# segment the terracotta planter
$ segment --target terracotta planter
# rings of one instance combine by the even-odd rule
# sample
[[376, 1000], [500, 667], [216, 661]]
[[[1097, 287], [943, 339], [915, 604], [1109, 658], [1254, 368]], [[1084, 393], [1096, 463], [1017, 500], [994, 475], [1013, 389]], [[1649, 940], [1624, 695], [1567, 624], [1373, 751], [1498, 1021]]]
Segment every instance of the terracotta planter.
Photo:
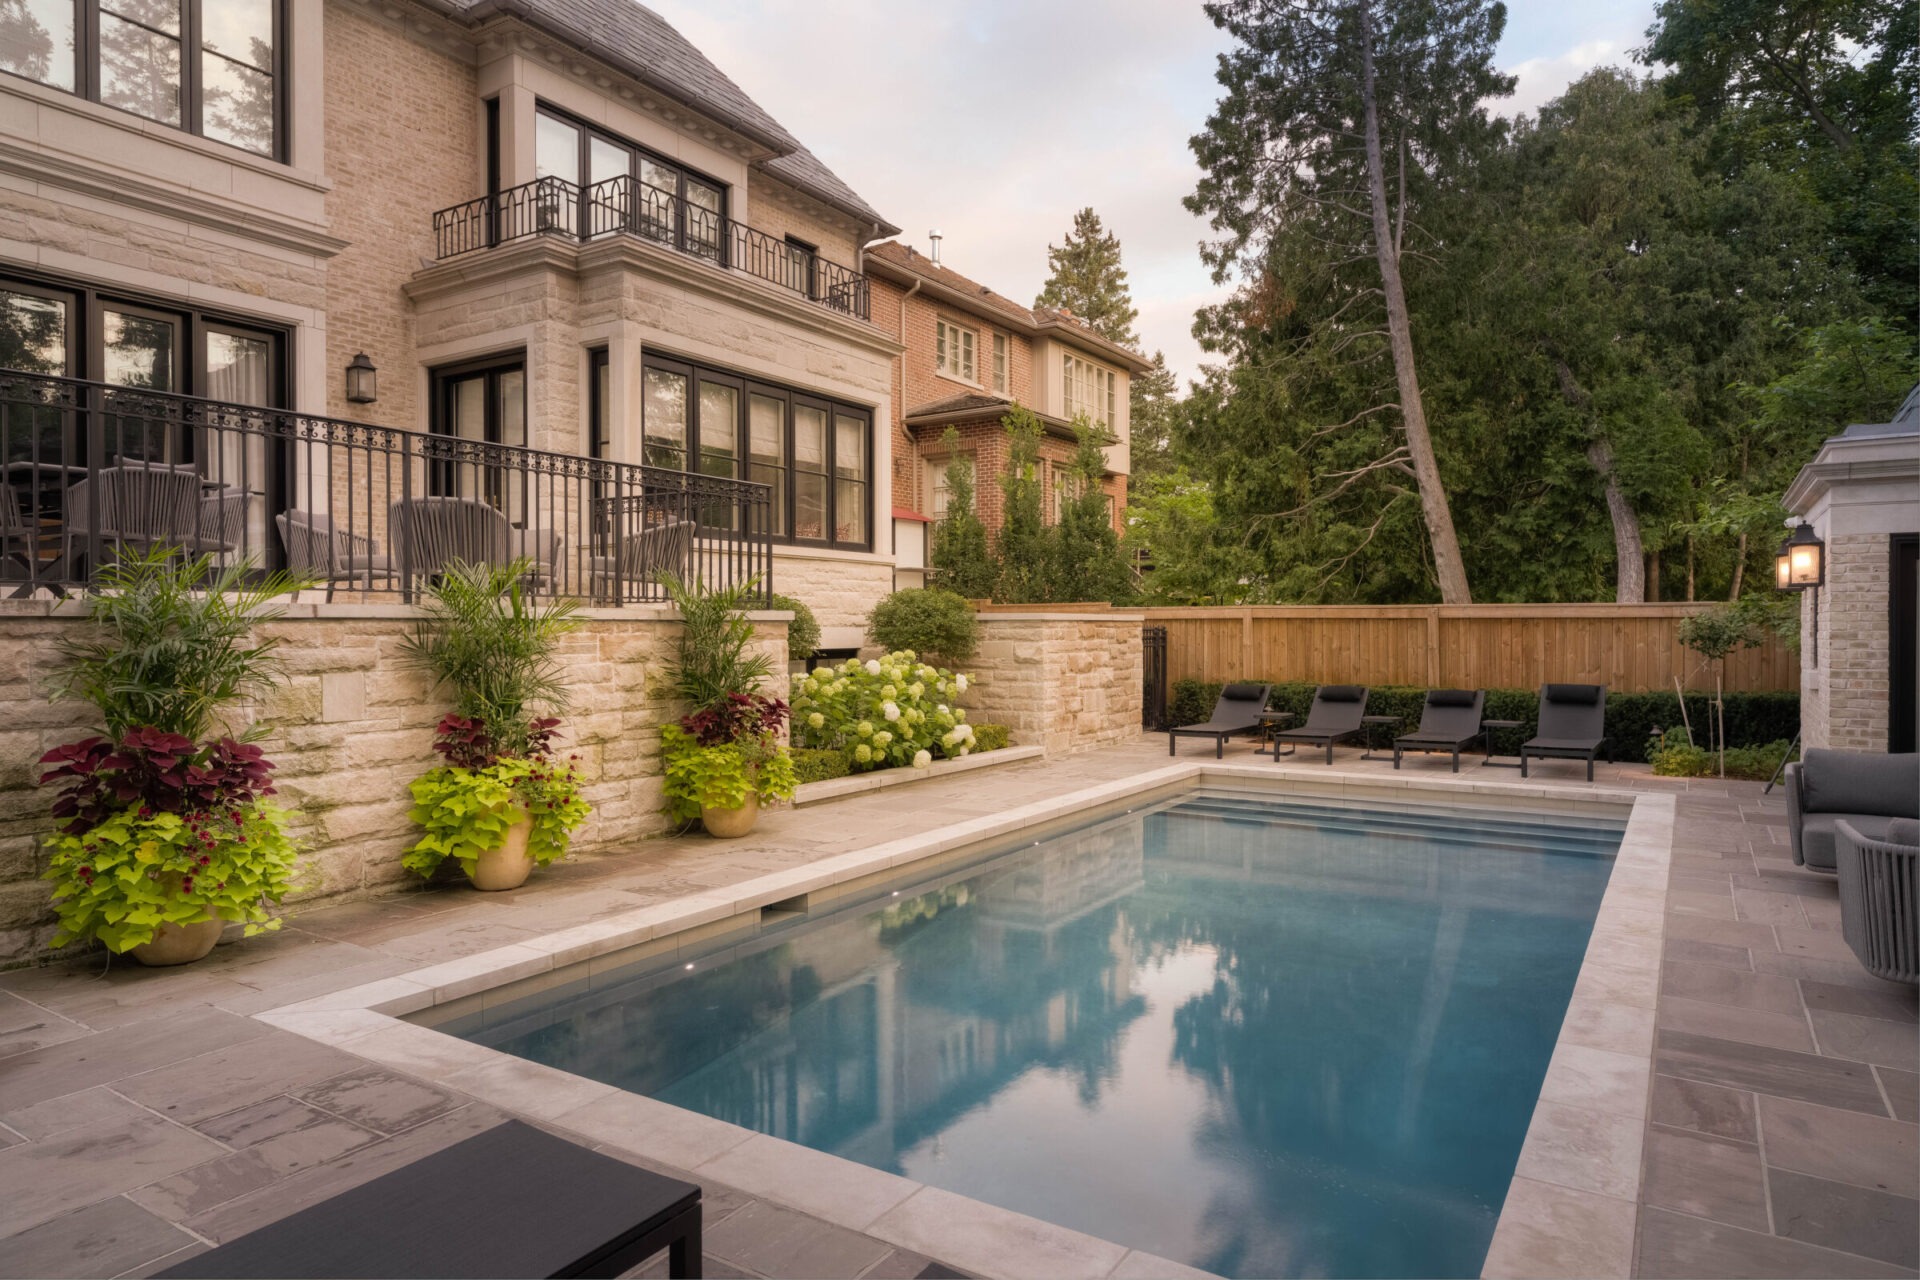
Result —
[[504, 844], [500, 848], [480, 854], [468, 876], [474, 888], [485, 891], [503, 891], [517, 888], [526, 882], [534, 866], [528, 847], [532, 821], [530, 817], [508, 827]]
[[727, 809], [702, 807], [702, 823], [708, 834], [717, 838], [736, 838], [745, 836], [752, 831], [757, 821], [758, 803], [757, 795], [749, 793], [744, 804], [740, 808]]
[[153, 967], [173, 966], [195, 962], [209, 954], [220, 938], [226, 922], [216, 917], [203, 921], [181, 925], [169, 923], [162, 924], [152, 940], [131, 948], [128, 953], [136, 962]]

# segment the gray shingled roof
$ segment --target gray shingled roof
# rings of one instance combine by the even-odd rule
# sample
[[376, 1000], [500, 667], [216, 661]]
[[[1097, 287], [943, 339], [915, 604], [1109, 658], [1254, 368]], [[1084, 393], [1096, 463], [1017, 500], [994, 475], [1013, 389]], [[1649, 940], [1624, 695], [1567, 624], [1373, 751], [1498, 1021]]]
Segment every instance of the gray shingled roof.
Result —
[[514, 16], [571, 45], [778, 154], [757, 166], [820, 201], [862, 220], [880, 224], [883, 235], [899, 232], [658, 14], [634, 0], [424, 0], [444, 12], [474, 24], [495, 16]]

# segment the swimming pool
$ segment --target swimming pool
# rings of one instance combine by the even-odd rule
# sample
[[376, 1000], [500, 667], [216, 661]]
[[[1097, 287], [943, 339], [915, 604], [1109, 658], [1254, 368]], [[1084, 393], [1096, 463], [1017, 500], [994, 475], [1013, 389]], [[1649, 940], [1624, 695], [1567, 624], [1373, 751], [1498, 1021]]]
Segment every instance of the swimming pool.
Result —
[[763, 928], [748, 940], [608, 986], [540, 1003], [467, 1038], [510, 1053], [1153, 1253], [1229, 1275], [1477, 1275], [1488, 1246], [1621, 837], [1622, 822], [1444, 805], [1356, 805], [1210, 787], [993, 855], [912, 885]]

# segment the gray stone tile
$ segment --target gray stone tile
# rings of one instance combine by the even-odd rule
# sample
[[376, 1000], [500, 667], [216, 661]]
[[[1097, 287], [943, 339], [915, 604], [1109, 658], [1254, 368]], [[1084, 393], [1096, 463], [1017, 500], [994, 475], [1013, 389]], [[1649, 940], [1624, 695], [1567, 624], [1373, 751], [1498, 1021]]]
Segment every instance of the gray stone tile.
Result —
[[1655, 1124], [1698, 1131], [1718, 1137], [1751, 1143], [1757, 1141], [1755, 1097], [1749, 1092], [1658, 1074], [1653, 1081], [1651, 1119]]
[[1664, 995], [1658, 1004], [1657, 1025], [1662, 1028], [1760, 1045], [1811, 1053], [1816, 1049], [1805, 1015], [1767, 1012]]
[[1784, 954], [1804, 956], [1810, 958], [1857, 964], [1857, 959], [1842, 937], [1831, 931], [1782, 927], [1775, 930], [1778, 950]]
[[1780, 926], [1803, 927], [1808, 923], [1799, 895], [1746, 888], [1734, 888], [1733, 895], [1737, 918]]
[[1636, 1275], [1654, 1280], [1784, 1280], [1803, 1277], [1857, 1280], [1900, 1280], [1912, 1274], [1885, 1263], [1768, 1234], [1746, 1230], [1649, 1207], [1641, 1216]]
[[1868, 974], [1851, 955], [1843, 960], [1831, 960], [1774, 951], [1754, 951], [1753, 966], [1756, 971], [1832, 984], [1859, 987], [1871, 990], [1883, 990], [1893, 985]]
[[1920, 1039], [1913, 1026], [1882, 1019], [1815, 1009], [1808, 1013], [1819, 1050], [1823, 1055], [1888, 1066], [1907, 1071], [1920, 1070]]
[[1804, 1002], [1809, 1009], [1875, 1018], [1911, 1025], [1920, 1022], [1915, 987], [1891, 984], [1876, 989], [1804, 979], [1800, 983]]
[[149, 1184], [128, 1193], [129, 1198], [171, 1221], [182, 1222], [265, 1187], [280, 1176], [258, 1150], [248, 1150], [228, 1154]]
[[1698, 1132], [1651, 1125], [1647, 1132], [1644, 1180], [1641, 1192], [1642, 1203], [1753, 1230], [1767, 1230], [1768, 1224], [1766, 1185], [1758, 1146]]
[[1662, 965], [1661, 994], [1763, 1012], [1798, 1016], [1803, 1008], [1797, 984], [1793, 980], [1771, 975], [1738, 972], [1718, 967], [1689, 965], [1667, 962]]
[[84, 1204], [114, 1196], [223, 1154], [224, 1149], [202, 1135], [152, 1116], [134, 1120], [115, 1119], [40, 1142], [21, 1144], [0, 1152], [0, 1237], [51, 1219]]
[[1664, 959], [1671, 962], [1709, 965], [1746, 971], [1753, 971], [1752, 952], [1747, 947], [1670, 937], [1665, 940]]
[[89, 1035], [89, 1028], [71, 1020], [60, 1016], [11, 992], [0, 991], [0, 1059]]
[[1908, 1198], [1777, 1169], [1770, 1171], [1768, 1180], [1776, 1233], [1784, 1237], [1859, 1254], [1911, 1270], [1920, 1266], [1920, 1203]]
[[919, 1254], [904, 1250], [893, 1250], [871, 1267], [860, 1274], [859, 1280], [916, 1280], [933, 1261]]
[[233, 1148], [256, 1148], [274, 1174], [285, 1175], [324, 1162], [378, 1139], [371, 1131], [287, 1097], [275, 1097], [195, 1125], [198, 1130]]
[[54, 1098], [20, 1110], [0, 1114], [0, 1121], [29, 1140], [42, 1140], [79, 1128], [101, 1124], [116, 1118], [128, 1121], [147, 1116], [147, 1110], [106, 1086], [92, 1088]]
[[0, 1278], [114, 1276], [197, 1243], [192, 1236], [123, 1197], [115, 1197], [68, 1213], [6, 1239], [0, 1250]]
[[1778, 950], [1775, 932], [1770, 926], [1757, 923], [1710, 919], [1668, 911], [1666, 915], [1666, 935], [1669, 940], [1677, 938], [1748, 948], [1756, 952]]
[[5, 1059], [6, 1106], [16, 1109], [125, 1077], [137, 1070], [152, 1069], [273, 1033], [274, 1029], [264, 1023], [212, 1009], [202, 1009], [179, 1016], [163, 1016]]
[[1894, 1117], [1907, 1122], [1920, 1122], [1920, 1074], [1877, 1065], [1874, 1069], [1890, 1102]]
[[460, 1107], [465, 1099], [376, 1066], [366, 1066], [292, 1092], [294, 1097], [317, 1108], [377, 1132], [391, 1134], [406, 1130]]
[[1904, 1121], [1869, 1116], [1764, 1095], [1757, 1100], [1767, 1165], [1910, 1198], [1920, 1195], [1920, 1127]]
[[308, 1038], [272, 1029], [268, 1035], [120, 1080], [114, 1086], [119, 1092], [169, 1117], [191, 1126], [211, 1116], [347, 1072], [362, 1064], [358, 1058]]
[[772, 1276], [853, 1276], [878, 1262], [891, 1251], [887, 1245], [857, 1233], [758, 1200], [736, 1212], [704, 1236], [705, 1249], [714, 1256], [760, 1274]]
[[1736, 1089], [1753, 1090], [1876, 1115], [1887, 1114], [1876, 1082], [1865, 1064], [1672, 1031], [1662, 1030], [1656, 1035], [1655, 1066], [1656, 1072]]

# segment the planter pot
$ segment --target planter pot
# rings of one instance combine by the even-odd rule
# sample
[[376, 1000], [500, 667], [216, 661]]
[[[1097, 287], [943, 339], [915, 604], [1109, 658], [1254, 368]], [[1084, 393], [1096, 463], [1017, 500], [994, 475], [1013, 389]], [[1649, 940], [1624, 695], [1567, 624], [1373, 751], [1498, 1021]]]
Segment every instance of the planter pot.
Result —
[[152, 941], [131, 948], [128, 954], [139, 963], [152, 967], [172, 966], [195, 962], [209, 954], [220, 938], [226, 922], [216, 917], [207, 920], [183, 925], [170, 923], [162, 924]]
[[527, 849], [533, 820], [528, 818], [509, 826], [504, 844], [500, 848], [480, 854], [468, 876], [474, 888], [485, 891], [499, 891], [515, 889], [526, 882], [535, 864]]
[[702, 824], [709, 835], [718, 838], [738, 838], [749, 834], [756, 824], [758, 811], [758, 800], [756, 795], [750, 793], [741, 807], [729, 809], [702, 807]]

